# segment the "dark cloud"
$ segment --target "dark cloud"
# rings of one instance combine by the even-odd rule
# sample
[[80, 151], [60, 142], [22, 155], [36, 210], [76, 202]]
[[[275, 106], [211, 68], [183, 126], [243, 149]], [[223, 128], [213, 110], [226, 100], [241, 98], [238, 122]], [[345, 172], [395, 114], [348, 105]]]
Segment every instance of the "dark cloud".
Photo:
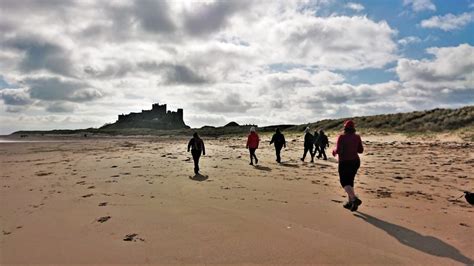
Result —
[[33, 101], [25, 91], [21, 89], [4, 89], [0, 91], [0, 97], [4, 102], [5, 104], [10, 105], [22, 106], [31, 104]]
[[134, 7], [133, 11], [141, 26], [145, 30], [149, 32], [156, 33], [171, 33], [175, 31], [176, 27], [170, 16], [171, 12], [167, 1], [163, 0], [140, 0], [138, 1], [134, 1]]
[[68, 76], [72, 76], [72, 61], [70, 60], [68, 52], [60, 46], [44, 40], [38, 37], [29, 36], [27, 37], [16, 37], [3, 41], [3, 47], [15, 50], [23, 53], [23, 57], [19, 63], [18, 68], [25, 73], [29, 73], [40, 70], [47, 70], [53, 73]]
[[194, 104], [196, 107], [202, 110], [207, 111], [211, 113], [244, 113], [253, 107], [253, 104], [250, 102], [242, 100], [239, 94], [235, 93], [229, 93], [221, 100], [214, 96], [214, 100], [205, 102], [199, 102]]
[[184, 21], [185, 30], [190, 34], [196, 36], [209, 34], [219, 30], [227, 25], [229, 18], [235, 13], [244, 8], [251, 3], [247, 1], [242, 1], [217, 1], [209, 4], [205, 4], [193, 12], [186, 14]]
[[23, 81], [29, 88], [28, 92], [29, 92], [31, 98], [49, 101], [63, 101], [82, 102], [91, 101], [96, 99], [102, 97], [101, 92], [94, 88], [91, 88], [88, 84], [84, 82], [63, 80], [55, 77], [50, 77], [46, 78], [28, 78]]
[[205, 84], [210, 82], [210, 79], [204, 77], [198, 74], [187, 66], [179, 64], [164, 63], [148, 62], [142, 62], [137, 64], [138, 68], [141, 70], [149, 72], [155, 72], [161, 74], [163, 79], [160, 83], [168, 85], [184, 84], [193, 85]]

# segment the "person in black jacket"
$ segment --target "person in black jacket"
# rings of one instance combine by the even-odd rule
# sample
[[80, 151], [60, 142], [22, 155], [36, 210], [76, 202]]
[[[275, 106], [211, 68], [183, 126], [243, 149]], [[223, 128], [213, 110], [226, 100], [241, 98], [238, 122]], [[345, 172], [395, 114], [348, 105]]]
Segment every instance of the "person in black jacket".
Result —
[[203, 140], [198, 136], [197, 132], [193, 133], [193, 138], [189, 141], [187, 150], [190, 151], [191, 148], [191, 153], [193, 158], [194, 164], [194, 171], [196, 175], [199, 174], [199, 160], [202, 152], [202, 155], [205, 155], [205, 148]]
[[327, 160], [327, 157], [325, 151], [326, 148], [329, 147], [329, 143], [328, 138], [325, 134], [323, 130], [319, 130], [319, 135], [316, 141], [316, 146], [319, 147], [319, 152], [317, 157], [319, 160], [322, 156], [323, 158], [323, 160]]
[[279, 163], [281, 163], [281, 159], [280, 154], [282, 148], [285, 147], [286, 149], [286, 141], [284, 135], [280, 132], [279, 128], [277, 128], [275, 133], [272, 137], [272, 138], [269, 145], [274, 144], [276, 155], [276, 161]]
[[304, 151], [303, 156], [300, 160], [304, 162], [306, 155], [308, 151], [310, 152], [311, 160], [311, 162], [314, 162], [314, 156], [313, 152], [314, 138], [310, 131], [309, 127], [306, 127], [305, 131], [304, 144]]

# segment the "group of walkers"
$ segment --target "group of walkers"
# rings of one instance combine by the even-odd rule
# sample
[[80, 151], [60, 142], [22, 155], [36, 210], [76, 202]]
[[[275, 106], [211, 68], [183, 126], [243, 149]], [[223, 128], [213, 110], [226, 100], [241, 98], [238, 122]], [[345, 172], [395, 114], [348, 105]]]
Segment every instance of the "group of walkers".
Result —
[[[318, 159], [323, 158], [323, 160], [327, 160], [327, 157], [325, 151], [326, 148], [329, 147], [329, 143], [328, 139], [323, 130], [317, 131], [315, 131], [313, 136], [310, 132], [310, 128], [306, 127], [305, 131], [304, 144], [304, 151], [303, 156], [300, 160], [304, 162], [307, 152], [309, 151], [311, 158], [311, 162], [314, 162], [314, 158], [316, 154], [317, 153], [318, 153], [317, 157]], [[314, 153], [313, 150], [313, 146], [314, 148]]]
[[[338, 156], [338, 171], [340, 184], [347, 194], [349, 200], [343, 204], [343, 207], [352, 211], [356, 211], [362, 202], [356, 195], [354, 189], [354, 179], [360, 166], [360, 159], [358, 155], [364, 151], [361, 138], [356, 132], [355, 125], [351, 119], [344, 122], [344, 128], [343, 133], [339, 135], [336, 142], [336, 146], [332, 152], [334, 157]], [[306, 126], [304, 140], [304, 150], [302, 159], [303, 163], [308, 152], [313, 163], [315, 155], [319, 159], [327, 160], [325, 149], [330, 146], [328, 139], [323, 130], [316, 131], [313, 136], [310, 131], [310, 128]], [[205, 156], [205, 148], [204, 143], [197, 133], [194, 133], [193, 137], [188, 144], [188, 152], [191, 151], [194, 162], [194, 170], [195, 174], [199, 174], [199, 161], [201, 154]], [[260, 139], [256, 131], [255, 127], [251, 127], [247, 140], [246, 147], [249, 151], [250, 157], [250, 165], [258, 164], [258, 159], [256, 155], [256, 151], [259, 146]], [[281, 150], [286, 147], [286, 141], [284, 136], [278, 128], [269, 143], [275, 146], [276, 161], [281, 164]]]

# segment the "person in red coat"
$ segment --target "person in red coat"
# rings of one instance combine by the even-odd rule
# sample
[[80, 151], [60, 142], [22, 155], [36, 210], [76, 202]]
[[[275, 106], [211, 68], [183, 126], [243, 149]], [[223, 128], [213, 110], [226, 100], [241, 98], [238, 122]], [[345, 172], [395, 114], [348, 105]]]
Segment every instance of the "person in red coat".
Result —
[[343, 207], [352, 211], [356, 211], [362, 202], [355, 194], [354, 189], [354, 180], [360, 165], [359, 153], [362, 153], [364, 149], [362, 143], [361, 137], [356, 132], [354, 123], [351, 119], [344, 122], [344, 133], [338, 136], [336, 147], [333, 151], [333, 156], [338, 155], [338, 168], [340, 183], [348, 195], [349, 201], [344, 204]]
[[250, 133], [248, 136], [246, 147], [247, 148], [249, 149], [250, 155], [250, 165], [254, 165], [253, 163], [253, 159], [255, 159], [255, 164], [258, 164], [258, 159], [255, 153], [256, 149], [258, 148], [260, 139], [259, 138], [258, 134], [256, 132], [255, 127], [251, 127], [250, 129]]

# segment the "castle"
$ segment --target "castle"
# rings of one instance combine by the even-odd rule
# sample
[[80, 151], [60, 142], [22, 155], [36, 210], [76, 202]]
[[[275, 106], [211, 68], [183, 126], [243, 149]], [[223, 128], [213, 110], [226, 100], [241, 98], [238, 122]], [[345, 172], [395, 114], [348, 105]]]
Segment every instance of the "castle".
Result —
[[118, 115], [118, 120], [113, 124], [108, 125], [105, 127], [114, 129], [121, 128], [141, 128], [164, 129], [175, 129], [190, 128], [184, 123], [183, 116], [183, 109], [178, 109], [174, 112], [167, 110], [167, 105], [165, 104], [160, 105], [159, 103], [154, 103], [151, 110], [143, 110], [138, 113], [134, 113], [124, 114]]

